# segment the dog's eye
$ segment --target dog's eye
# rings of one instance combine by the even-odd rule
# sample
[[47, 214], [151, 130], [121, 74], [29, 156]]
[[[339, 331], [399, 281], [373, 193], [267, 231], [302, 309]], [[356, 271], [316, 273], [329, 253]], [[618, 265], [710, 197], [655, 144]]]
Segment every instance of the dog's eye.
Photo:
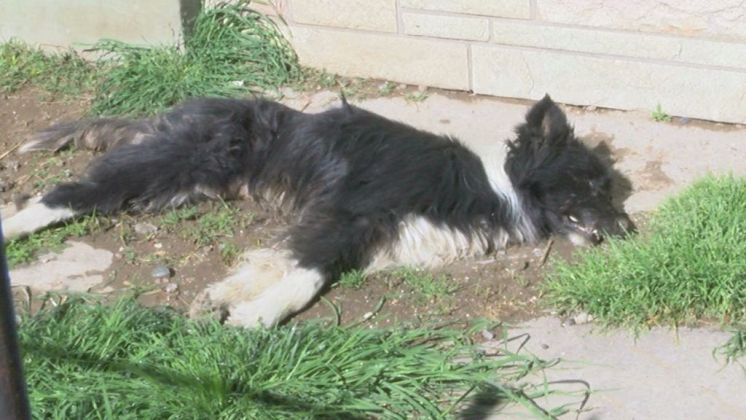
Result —
[[577, 224], [579, 223], [579, 219], [576, 217], [572, 215], [567, 215], [567, 219], [572, 223]]

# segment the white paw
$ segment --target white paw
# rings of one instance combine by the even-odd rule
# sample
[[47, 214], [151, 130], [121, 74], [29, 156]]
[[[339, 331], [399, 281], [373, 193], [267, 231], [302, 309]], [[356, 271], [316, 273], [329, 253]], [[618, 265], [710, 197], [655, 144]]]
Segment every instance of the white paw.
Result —
[[265, 297], [261, 297], [256, 300], [248, 302], [242, 302], [229, 308], [230, 313], [226, 321], [228, 324], [250, 328], [262, 326], [269, 328], [274, 326], [281, 322], [287, 315], [287, 308], [277, 305], [277, 302], [270, 298]]
[[37, 231], [53, 224], [73, 218], [78, 214], [71, 209], [63, 207], [55, 208], [48, 207], [41, 201], [41, 197], [36, 197], [28, 202], [27, 206], [6, 220], [3, 220], [3, 233], [6, 241], [27, 235]]

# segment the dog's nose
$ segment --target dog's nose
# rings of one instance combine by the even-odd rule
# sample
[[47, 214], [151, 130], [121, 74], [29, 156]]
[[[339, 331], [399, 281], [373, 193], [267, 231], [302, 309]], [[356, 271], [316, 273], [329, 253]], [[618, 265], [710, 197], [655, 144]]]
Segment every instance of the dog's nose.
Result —
[[603, 240], [603, 236], [597, 228], [594, 228], [591, 232], [590, 238], [593, 244], [596, 245], [602, 242]]

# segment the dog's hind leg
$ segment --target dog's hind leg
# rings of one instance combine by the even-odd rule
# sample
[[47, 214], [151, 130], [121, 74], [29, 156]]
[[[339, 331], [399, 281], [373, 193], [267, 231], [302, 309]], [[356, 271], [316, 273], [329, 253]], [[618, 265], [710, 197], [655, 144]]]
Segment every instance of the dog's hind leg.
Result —
[[8, 239], [26, 235], [50, 225], [76, 216], [93, 213], [112, 214], [127, 208], [144, 211], [156, 211], [166, 207], [172, 207], [206, 198], [222, 197], [227, 198], [236, 193], [245, 176], [242, 161], [245, 157], [245, 132], [231, 131], [232, 125], [225, 130], [213, 132], [208, 141], [193, 141], [194, 132], [168, 133], [137, 145], [124, 145], [116, 148], [92, 162], [83, 178], [79, 181], [61, 184], [4, 222]]

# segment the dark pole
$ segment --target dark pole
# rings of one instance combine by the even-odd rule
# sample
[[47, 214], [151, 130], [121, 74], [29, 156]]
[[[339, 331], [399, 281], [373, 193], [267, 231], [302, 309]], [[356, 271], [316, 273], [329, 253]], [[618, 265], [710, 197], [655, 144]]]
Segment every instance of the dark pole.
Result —
[[16, 329], [16, 321], [6, 258], [4, 240], [0, 223], [0, 366], [0, 419], [25, 420], [30, 419], [30, 411], [22, 369]]

